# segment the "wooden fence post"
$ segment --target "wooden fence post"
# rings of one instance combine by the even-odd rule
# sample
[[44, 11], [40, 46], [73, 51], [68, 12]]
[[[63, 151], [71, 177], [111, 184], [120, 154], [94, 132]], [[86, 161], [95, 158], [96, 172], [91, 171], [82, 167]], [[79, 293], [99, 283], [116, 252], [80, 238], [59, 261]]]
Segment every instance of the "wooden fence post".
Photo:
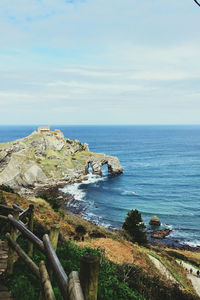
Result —
[[98, 284], [98, 277], [100, 260], [98, 256], [94, 255], [86, 255], [82, 257], [80, 267], [80, 280], [85, 300], [97, 300]]
[[[29, 205], [29, 209], [28, 218], [29, 218], [28, 223], [28, 229], [32, 232], [33, 232], [34, 220], [34, 205], [32, 204]], [[31, 258], [33, 255], [33, 243], [29, 241], [28, 242], [28, 254]]]
[[[50, 232], [49, 234], [49, 238], [52, 245], [56, 253], [58, 240], [59, 235], [60, 225], [58, 224], [54, 224], [52, 225], [51, 226]], [[48, 270], [50, 278], [52, 279], [53, 271], [51, 267], [48, 267]]]
[[80, 282], [79, 276], [77, 271], [72, 271], [69, 276], [69, 284], [68, 288], [69, 300], [84, 300], [83, 292], [81, 287]]
[[[7, 275], [12, 275], [13, 273], [14, 256], [15, 251], [13, 250], [11, 246], [9, 246], [8, 256], [7, 265], [7, 269], [6, 271]], [[15, 241], [16, 241], [17, 235], [17, 228], [11, 224], [10, 225], [10, 232], [11, 238]], [[18, 220], [19, 218], [19, 211], [17, 210], [13, 210], [13, 217]]]
[[57, 250], [57, 246], [59, 234], [60, 226], [59, 224], [53, 224], [52, 226], [51, 224], [51, 229], [50, 231], [49, 238], [53, 247], [55, 251]]
[[44, 261], [41, 261], [39, 267], [40, 275], [43, 291], [44, 292], [40, 294], [40, 299], [44, 299], [44, 294], [46, 300], [56, 300], [52, 287], [48, 273], [45, 265]]

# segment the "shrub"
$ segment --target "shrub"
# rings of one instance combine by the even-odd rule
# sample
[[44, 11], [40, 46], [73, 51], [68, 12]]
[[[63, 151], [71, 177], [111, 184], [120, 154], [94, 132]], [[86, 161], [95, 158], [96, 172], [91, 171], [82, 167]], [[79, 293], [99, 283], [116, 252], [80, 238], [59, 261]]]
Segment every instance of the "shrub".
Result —
[[56, 198], [52, 197], [50, 197], [46, 194], [40, 194], [42, 195], [38, 195], [37, 198], [41, 198], [47, 201], [55, 211], [58, 211], [60, 207], [60, 205], [57, 201]]
[[84, 226], [80, 225], [77, 225], [75, 229], [75, 230], [78, 235], [82, 236], [86, 234], [86, 230]]

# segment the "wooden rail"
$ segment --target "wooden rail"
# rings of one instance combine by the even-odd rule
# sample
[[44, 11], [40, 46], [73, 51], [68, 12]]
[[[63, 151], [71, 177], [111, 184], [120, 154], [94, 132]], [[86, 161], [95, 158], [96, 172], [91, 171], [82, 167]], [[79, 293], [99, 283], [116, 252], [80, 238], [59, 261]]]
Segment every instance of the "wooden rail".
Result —
[[14, 211], [14, 208], [6, 205], [0, 204], [0, 209], [4, 209], [8, 211]]
[[25, 237], [33, 243], [40, 251], [44, 253], [45, 252], [43, 242], [35, 235], [20, 222], [16, 220], [13, 216], [9, 214], [8, 217], [9, 220], [11, 224], [21, 232], [24, 237]]
[[39, 268], [37, 266], [31, 259], [22, 249], [17, 243], [17, 242], [12, 239], [10, 235], [10, 233], [6, 233], [6, 237], [10, 246], [12, 247], [23, 260], [26, 264], [37, 277], [40, 278], [39, 272]]
[[55, 273], [56, 278], [61, 291], [64, 298], [64, 300], [67, 300], [68, 298], [68, 278], [57, 256], [49, 239], [49, 237], [46, 233], [43, 237], [43, 241], [47, 257], [49, 262]]
[[[9, 246], [9, 254], [8, 259], [7, 274], [10, 275], [13, 273], [14, 256], [14, 252], [16, 252], [29, 268], [34, 275], [40, 280], [41, 284], [40, 300], [55, 300], [50, 278], [53, 273], [59, 287], [64, 300], [97, 300], [98, 271], [99, 265], [99, 259], [93, 256], [89, 258], [89, 256], [82, 258], [80, 274], [81, 274], [81, 280], [80, 280], [77, 272], [73, 271], [69, 276], [69, 280], [56, 254], [59, 231], [59, 224], [54, 224], [51, 226], [50, 237], [46, 233], [43, 237], [43, 241], [38, 238], [33, 232], [34, 207], [32, 204], [25, 210], [15, 204], [11, 207], [4, 205], [0, 205], [0, 210], [11, 212], [14, 214], [6, 216], [0, 215], [0, 219], [10, 223], [11, 232], [6, 234], [6, 236]], [[44, 261], [41, 261], [39, 267], [35, 264], [31, 258], [33, 251], [33, 245], [43, 253], [46, 257], [46, 264], [48, 264], [48, 272]], [[29, 241], [28, 250], [28, 254], [26, 254], [17, 242], [17, 230]], [[26, 217], [28, 218], [27, 227], [25, 225], [22, 221]]]

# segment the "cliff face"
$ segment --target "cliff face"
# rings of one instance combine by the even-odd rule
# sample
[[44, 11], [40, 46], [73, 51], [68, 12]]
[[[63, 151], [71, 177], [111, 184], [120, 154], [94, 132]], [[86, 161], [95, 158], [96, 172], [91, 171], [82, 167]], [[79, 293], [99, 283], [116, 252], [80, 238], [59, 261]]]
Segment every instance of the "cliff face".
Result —
[[0, 184], [5, 184], [14, 188], [19, 192], [24, 193], [43, 185], [56, 185], [71, 182], [77, 179], [82, 179], [88, 172], [90, 163], [94, 174], [101, 174], [101, 166], [107, 163], [109, 172], [115, 174], [122, 173], [123, 171], [118, 159], [116, 157], [110, 156], [100, 153], [94, 153], [90, 152], [87, 144], [79, 142], [78, 140], [69, 140], [60, 132], [51, 131], [40, 133], [35, 131], [27, 137], [11, 142], [0, 144]]

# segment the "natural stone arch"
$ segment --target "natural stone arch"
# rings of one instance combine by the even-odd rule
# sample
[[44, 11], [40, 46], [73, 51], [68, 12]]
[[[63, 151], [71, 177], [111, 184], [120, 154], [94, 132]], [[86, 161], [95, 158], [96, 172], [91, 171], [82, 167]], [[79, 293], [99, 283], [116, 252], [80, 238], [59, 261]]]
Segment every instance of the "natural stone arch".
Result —
[[105, 162], [104, 160], [101, 164], [101, 174], [102, 172], [102, 168], [104, 165], [108, 165], [107, 166], [108, 173], [112, 173], [112, 168], [110, 164], [109, 164], [107, 160]]
[[86, 164], [85, 169], [85, 173], [86, 175], [90, 173], [89, 170], [91, 166], [92, 172], [94, 172], [92, 165], [92, 162], [90, 161], [89, 160]]
[[89, 174], [89, 169], [91, 165], [92, 171], [92, 173], [98, 175], [102, 175], [102, 167], [105, 165], [107, 165], [108, 169], [108, 173], [113, 173], [113, 169], [111, 164], [109, 164], [108, 160], [91, 160], [87, 162], [85, 169], [85, 174]]
[[118, 174], [123, 172], [123, 170], [117, 158], [112, 156], [100, 155], [102, 156], [93, 156], [88, 159], [85, 165], [85, 174], [88, 174], [89, 172], [89, 167], [91, 163], [92, 173], [98, 175], [102, 175], [102, 167], [103, 165], [107, 165], [108, 167], [108, 173], [114, 174]]
[[104, 173], [104, 175], [108, 173], [109, 173], [108, 165], [107, 161], [106, 163], [102, 163], [101, 166], [101, 171], [103, 175]]

